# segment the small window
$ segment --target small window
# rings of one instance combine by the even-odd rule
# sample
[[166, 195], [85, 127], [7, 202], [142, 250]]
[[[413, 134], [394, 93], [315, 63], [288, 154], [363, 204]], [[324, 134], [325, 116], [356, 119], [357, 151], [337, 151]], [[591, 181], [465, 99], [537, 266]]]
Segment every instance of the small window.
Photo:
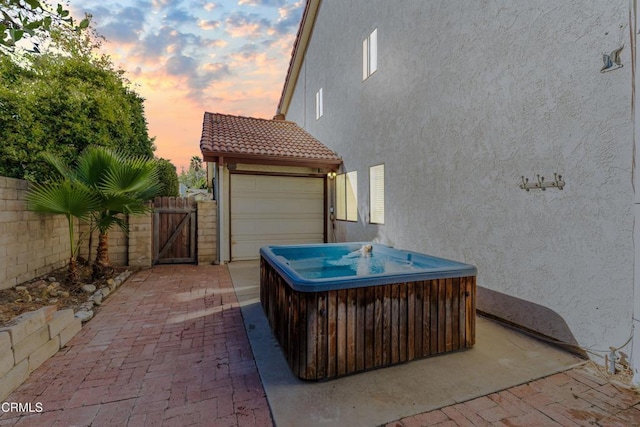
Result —
[[377, 29], [375, 29], [367, 38], [363, 40], [363, 81], [365, 80], [377, 70]]
[[316, 94], [316, 100], [315, 98], [316, 104], [316, 120], [323, 116], [323, 90], [321, 87]]
[[357, 222], [358, 218], [357, 213], [357, 170], [343, 174], [338, 174], [336, 177], [336, 219]]
[[376, 224], [384, 224], [384, 163], [370, 168], [369, 174], [370, 180], [370, 222]]

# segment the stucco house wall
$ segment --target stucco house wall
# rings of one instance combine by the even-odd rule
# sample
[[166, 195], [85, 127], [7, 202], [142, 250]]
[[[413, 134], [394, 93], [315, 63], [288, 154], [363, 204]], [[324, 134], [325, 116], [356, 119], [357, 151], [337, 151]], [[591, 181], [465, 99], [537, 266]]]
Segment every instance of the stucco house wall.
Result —
[[[407, 1], [400, 3], [381, 0], [325, 1], [321, 3], [286, 118], [295, 122], [344, 158], [343, 171], [358, 171], [358, 223], [335, 222], [338, 241], [375, 240], [395, 246], [472, 263], [478, 267], [479, 309], [552, 337], [597, 351], [623, 345], [631, 333], [633, 306], [633, 133], [628, 1], [593, 2], [544, 0], [526, 3], [501, 0], [490, 2]], [[385, 225], [369, 225], [369, 166], [385, 164]], [[362, 41], [376, 28], [378, 33], [378, 71], [362, 82]], [[519, 188], [522, 175], [534, 181], [537, 174], [552, 180], [554, 172], [562, 175], [566, 183], [564, 190], [553, 189], [525, 191]], [[623, 45], [622, 68], [601, 74], [602, 55]], [[323, 87], [324, 115], [316, 121], [314, 96]]]

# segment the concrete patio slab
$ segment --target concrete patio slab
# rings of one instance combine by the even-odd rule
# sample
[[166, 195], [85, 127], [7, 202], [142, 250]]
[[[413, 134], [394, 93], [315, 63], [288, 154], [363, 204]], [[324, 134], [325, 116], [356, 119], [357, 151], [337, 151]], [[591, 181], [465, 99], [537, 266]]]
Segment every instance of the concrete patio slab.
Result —
[[487, 395], [571, 368], [585, 362], [577, 357], [482, 317], [477, 317], [477, 337], [475, 347], [469, 350], [435, 357], [319, 383], [299, 380], [291, 372], [276, 340], [273, 336], [259, 301], [259, 262], [233, 262], [228, 266], [241, 308], [248, 336], [275, 424], [280, 427], [341, 425], [360, 426], [375, 426]]

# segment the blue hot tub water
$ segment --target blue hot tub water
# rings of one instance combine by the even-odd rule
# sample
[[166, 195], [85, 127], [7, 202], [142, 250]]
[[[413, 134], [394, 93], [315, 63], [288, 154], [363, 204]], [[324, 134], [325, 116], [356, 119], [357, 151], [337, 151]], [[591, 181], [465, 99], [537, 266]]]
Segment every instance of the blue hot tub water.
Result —
[[[430, 280], [442, 278], [470, 276], [475, 276], [477, 271], [474, 266], [467, 264], [414, 252], [396, 249], [385, 245], [366, 242], [344, 243], [273, 246], [262, 247], [260, 251], [262, 257], [278, 271], [294, 290], [306, 292], [312, 292], [396, 283], [406, 281]], [[365, 250], [368, 245], [372, 250]]]

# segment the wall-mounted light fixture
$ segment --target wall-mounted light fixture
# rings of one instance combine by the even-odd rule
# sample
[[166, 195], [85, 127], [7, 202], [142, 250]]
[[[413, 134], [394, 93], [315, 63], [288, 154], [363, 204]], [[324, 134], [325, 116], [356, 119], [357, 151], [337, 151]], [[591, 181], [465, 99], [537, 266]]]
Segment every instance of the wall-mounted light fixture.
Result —
[[334, 179], [336, 176], [337, 175], [336, 172], [332, 171], [327, 173], [327, 177], [330, 179]]

